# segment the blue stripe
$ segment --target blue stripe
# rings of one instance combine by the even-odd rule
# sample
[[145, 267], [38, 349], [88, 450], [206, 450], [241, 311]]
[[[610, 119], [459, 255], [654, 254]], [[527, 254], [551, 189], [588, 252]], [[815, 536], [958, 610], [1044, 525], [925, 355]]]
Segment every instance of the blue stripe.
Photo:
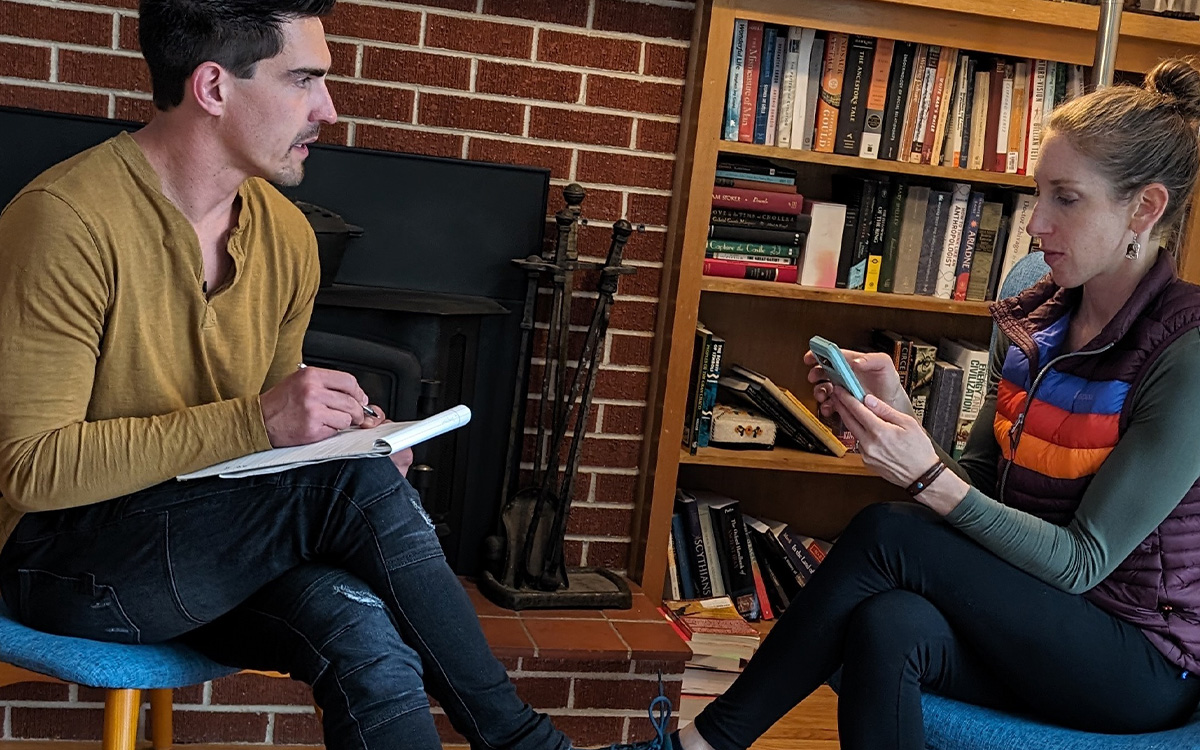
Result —
[[[1052, 368], [1043, 378], [1036, 394], [1036, 400], [1047, 403], [1068, 412], [1080, 414], [1115, 414], [1120, 412], [1129, 391], [1129, 384], [1118, 380], [1106, 381], [1091, 381], [1079, 376], [1067, 374]], [[1060, 354], [1066, 339], [1070, 318], [1067, 314], [1043, 330], [1036, 332], [1033, 337], [1038, 349], [1040, 362], [1044, 365]], [[1032, 383], [1029, 360], [1022, 351], [1011, 345], [1003, 366], [1003, 377], [1028, 393]]]

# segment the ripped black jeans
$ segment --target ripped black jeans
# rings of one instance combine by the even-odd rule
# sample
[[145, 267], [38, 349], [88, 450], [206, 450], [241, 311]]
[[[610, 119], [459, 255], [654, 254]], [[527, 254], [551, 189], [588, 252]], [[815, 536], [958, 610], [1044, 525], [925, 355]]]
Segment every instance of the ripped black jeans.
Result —
[[502, 665], [492, 656], [466, 593], [447, 564], [415, 491], [388, 460], [329, 462], [283, 473], [235, 480], [212, 479], [183, 483], [172, 480], [124, 497], [90, 506], [25, 515], [0, 553], [0, 595], [22, 622], [49, 632], [126, 643], [153, 643], [180, 638], [222, 663], [237, 667], [278, 670], [310, 684], [323, 711], [326, 746], [332, 749], [440, 748], [424, 691], [437, 698], [454, 727], [477, 748], [566, 750], [571, 742], [518, 697]]

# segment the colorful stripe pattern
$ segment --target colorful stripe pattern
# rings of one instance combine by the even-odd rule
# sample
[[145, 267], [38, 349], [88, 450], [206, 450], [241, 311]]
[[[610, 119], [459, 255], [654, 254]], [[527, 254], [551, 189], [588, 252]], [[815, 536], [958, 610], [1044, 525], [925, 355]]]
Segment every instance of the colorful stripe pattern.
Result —
[[[1012, 345], [1005, 360], [998, 392], [994, 431], [1004, 459], [1029, 470], [1056, 479], [1077, 479], [1091, 476], [1098, 470], [1118, 440], [1120, 414], [1131, 384], [1120, 380], [1090, 380], [1052, 368], [1043, 376], [1025, 417], [1016, 455], [1012, 455], [1011, 440], [1014, 423], [1023, 411], [1033, 379], [1029, 360], [1020, 349]], [[1043, 365], [1061, 353], [1066, 339], [1070, 316], [1065, 316], [1044, 330], [1034, 334], [1039, 363]]]

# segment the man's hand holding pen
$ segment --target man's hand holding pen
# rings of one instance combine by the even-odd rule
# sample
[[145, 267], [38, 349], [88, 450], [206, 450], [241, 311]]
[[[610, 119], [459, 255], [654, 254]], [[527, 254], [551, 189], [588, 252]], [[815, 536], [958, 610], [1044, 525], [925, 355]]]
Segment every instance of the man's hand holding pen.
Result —
[[384, 421], [382, 415], [368, 405], [368, 398], [353, 376], [348, 373], [330, 369], [300, 366], [296, 371], [262, 394], [260, 398], [267, 433], [272, 445], [278, 447], [312, 443], [329, 437], [341, 430], [356, 426], [374, 426]]

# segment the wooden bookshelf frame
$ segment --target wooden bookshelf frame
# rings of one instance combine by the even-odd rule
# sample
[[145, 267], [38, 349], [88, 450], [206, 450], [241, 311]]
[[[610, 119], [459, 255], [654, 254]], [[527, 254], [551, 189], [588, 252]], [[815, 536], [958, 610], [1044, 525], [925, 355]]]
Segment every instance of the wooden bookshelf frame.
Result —
[[[925, 335], [966, 335], [986, 339], [990, 326], [986, 305], [910, 296], [809, 288], [792, 285], [703, 277], [702, 265], [717, 155], [722, 152], [769, 157], [828, 170], [859, 170], [1029, 188], [1031, 177], [822, 154], [720, 140], [735, 18], [950, 46], [966, 50], [1091, 65], [1099, 20], [1099, 7], [1046, 0], [843, 0], [714, 0], [697, 4], [688, 82], [685, 98], [650, 381], [649, 410], [636, 502], [630, 571], [653, 602], [662, 596], [673, 497], [681, 466], [719, 491], [721, 487], [792, 487], [799, 477], [810, 491], [773, 514], [785, 521], [788, 513], [803, 513], [812, 530], [833, 530], [866, 502], [894, 495], [892, 488], [870, 474], [857, 456], [836, 459], [780, 448], [766, 452], [705, 449], [693, 456], [680, 449], [695, 325], [698, 318], [746, 319], [732, 335], [726, 333], [726, 360], [760, 363], [776, 381], [798, 376], [801, 346], [761, 341], [763, 320], [801, 341], [808, 330], [854, 330], [856, 326], [890, 327]], [[1117, 70], [1145, 72], [1163, 57], [1200, 53], [1200, 24], [1124, 12], [1116, 58]], [[1200, 280], [1200, 253], [1186, 252], [1200, 234], [1200, 211], [1192, 211], [1186, 224], [1180, 266], [1183, 277]], [[782, 384], [801, 395], [802, 384], [793, 380]], [[759, 341], [739, 341], [742, 331]]]

